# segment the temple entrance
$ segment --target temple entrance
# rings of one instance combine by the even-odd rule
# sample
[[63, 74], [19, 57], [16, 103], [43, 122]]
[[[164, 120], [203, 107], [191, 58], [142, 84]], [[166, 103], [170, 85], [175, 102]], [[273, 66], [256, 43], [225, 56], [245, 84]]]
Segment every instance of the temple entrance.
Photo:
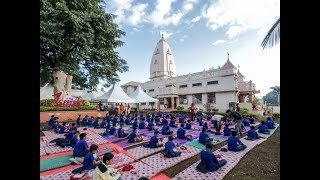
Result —
[[167, 104], [166, 108], [169, 109], [172, 107], [171, 104], [171, 97], [167, 97], [166, 100], [167, 100]]

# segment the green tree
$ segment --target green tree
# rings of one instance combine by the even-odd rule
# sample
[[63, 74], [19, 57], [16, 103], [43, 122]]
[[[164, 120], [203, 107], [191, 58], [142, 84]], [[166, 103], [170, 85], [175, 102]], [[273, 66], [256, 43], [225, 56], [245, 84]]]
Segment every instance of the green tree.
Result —
[[268, 32], [264, 39], [263, 40], [261, 44], [262, 48], [264, 49], [268, 47], [270, 48], [274, 46], [275, 45], [280, 42], [280, 16], [279, 18], [271, 28]]
[[67, 90], [71, 88], [71, 82], [75, 80], [75, 84], [87, 88], [94, 89], [102, 79], [107, 82], [103, 85], [107, 87], [115, 82], [120, 81], [117, 72], [122, 73], [128, 71], [127, 62], [121, 58], [115, 49], [125, 43], [118, 39], [126, 33], [118, 29], [118, 25], [113, 22], [114, 15], [106, 13], [104, 9], [102, 0], [40, 0], [40, 84], [50, 83], [54, 85], [55, 92], [63, 90]]
[[263, 101], [268, 103], [268, 104], [270, 103], [275, 106], [278, 106], [280, 102], [279, 103], [280, 90], [280, 86], [273, 86], [275, 87], [271, 87], [269, 88], [273, 90], [272, 91], [268, 93], [264, 96], [263, 97]]

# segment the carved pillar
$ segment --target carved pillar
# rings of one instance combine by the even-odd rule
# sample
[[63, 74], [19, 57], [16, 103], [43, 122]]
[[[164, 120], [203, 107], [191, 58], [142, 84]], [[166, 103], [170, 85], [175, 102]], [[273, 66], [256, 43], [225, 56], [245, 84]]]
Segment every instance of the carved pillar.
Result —
[[174, 97], [172, 95], [171, 100], [171, 110], [174, 110]]
[[241, 102], [242, 104], [245, 100], [246, 95], [239, 95], [240, 104]]
[[254, 99], [254, 95], [252, 94], [253, 93], [249, 94], [249, 102], [252, 103]]

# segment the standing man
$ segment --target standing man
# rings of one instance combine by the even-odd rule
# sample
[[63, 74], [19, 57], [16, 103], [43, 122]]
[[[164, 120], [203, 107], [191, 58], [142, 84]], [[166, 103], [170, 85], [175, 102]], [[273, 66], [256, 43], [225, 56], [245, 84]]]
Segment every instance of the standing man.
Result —
[[240, 108], [238, 102], [236, 105], [236, 111], [239, 112], [240, 112]]
[[242, 116], [239, 112], [230, 110], [227, 110], [226, 112], [229, 117], [233, 119], [235, 124], [237, 134], [238, 138], [241, 134], [241, 125], [243, 117]]

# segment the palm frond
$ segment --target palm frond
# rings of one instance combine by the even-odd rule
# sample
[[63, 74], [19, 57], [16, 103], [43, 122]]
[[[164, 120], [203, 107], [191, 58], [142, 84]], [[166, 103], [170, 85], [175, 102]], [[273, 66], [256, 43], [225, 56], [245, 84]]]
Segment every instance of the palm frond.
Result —
[[268, 32], [264, 39], [263, 40], [261, 44], [262, 48], [264, 49], [268, 47], [269, 48], [273, 47], [275, 45], [280, 42], [280, 16], [279, 18], [276, 22], [271, 28]]

